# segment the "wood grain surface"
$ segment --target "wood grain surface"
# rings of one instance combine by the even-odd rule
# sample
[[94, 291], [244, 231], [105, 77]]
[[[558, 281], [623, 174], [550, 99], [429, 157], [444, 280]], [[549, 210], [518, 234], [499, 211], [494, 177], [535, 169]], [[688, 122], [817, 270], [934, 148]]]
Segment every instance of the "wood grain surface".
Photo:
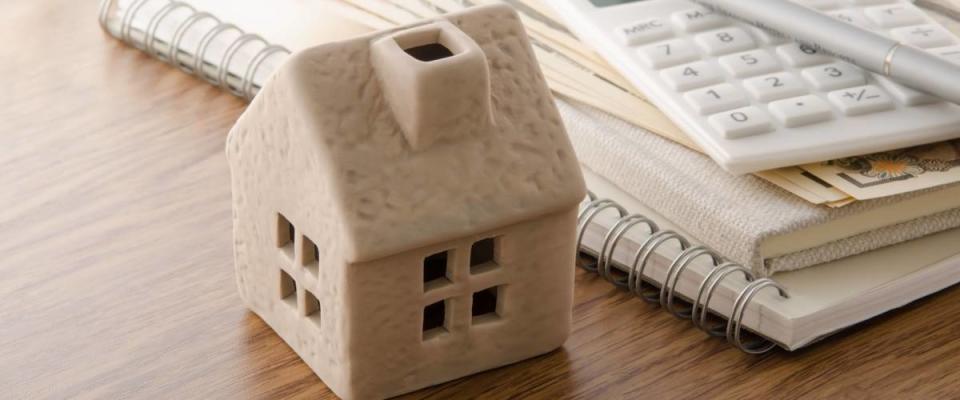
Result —
[[[0, 399], [51, 398], [334, 398], [327, 388], [263, 322], [239, 304], [232, 268], [229, 174], [223, 150], [225, 134], [246, 103], [119, 43], [98, 30], [95, 1], [49, 0], [7, 0], [0, 3], [0, 257]], [[950, 289], [796, 353], [777, 352], [761, 357], [747, 356], [611, 286], [593, 276], [577, 272], [574, 334], [563, 348], [548, 355], [413, 393], [408, 398], [875, 398], [879, 397], [960, 398], [960, 290]]]

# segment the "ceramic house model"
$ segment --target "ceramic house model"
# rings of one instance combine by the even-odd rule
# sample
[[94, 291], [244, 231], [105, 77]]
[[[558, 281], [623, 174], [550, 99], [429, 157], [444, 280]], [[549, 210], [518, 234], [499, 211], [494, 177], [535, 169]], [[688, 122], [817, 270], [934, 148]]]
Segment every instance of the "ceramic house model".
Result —
[[226, 149], [232, 172], [236, 276], [244, 302], [276, 331], [336, 394], [345, 398], [376, 398], [396, 395], [545, 353], [561, 346], [570, 329], [575, 252], [576, 211], [585, 191], [579, 166], [518, 17], [506, 6], [489, 6], [404, 28], [310, 49], [292, 56], [259, 94], [230, 133]]

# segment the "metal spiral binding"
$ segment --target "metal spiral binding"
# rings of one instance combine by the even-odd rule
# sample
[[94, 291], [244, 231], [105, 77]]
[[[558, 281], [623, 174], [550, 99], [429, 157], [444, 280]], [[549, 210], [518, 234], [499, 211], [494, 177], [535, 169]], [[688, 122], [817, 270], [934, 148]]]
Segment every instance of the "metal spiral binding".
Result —
[[701, 283], [696, 299], [692, 304], [691, 313], [691, 320], [695, 327], [703, 330], [708, 334], [712, 336], [724, 336], [726, 324], [720, 324], [712, 326], [706, 326], [706, 319], [709, 313], [709, 305], [716, 287], [729, 275], [736, 272], [741, 272], [748, 283], [754, 280], [754, 275], [750, 270], [736, 263], [730, 262], [726, 262], [713, 269]]
[[690, 264], [695, 259], [704, 255], [710, 256], [714, 266], [715, 267], [722, 263], [722, 258], [713, 251], [704, 246], [698, 245], [687, 249], [680, 253], [674, 260], [669, 267], [666, 277], [661, 287], [659, 299], [660, 305], [673, 315], [679, 318], [684, 319], [692, 317], [692, 309], [685, 312], [679, 312], [674, 309], [673, 302], [674, 295], [677, 283], [682, 273]]
[[[622, 218], [627, 214], [625, 209], [617, 203], [608, 199], [596, 199], [592, 200], [581, 209], [578, 216], [578, 222], [576, 248], [581, 250], [582, 246], [582, 240], [587, 227], [593, 219], [603, 211], [612, 208], [617, 210]], [[594, 263], [580, 266], [590, 272], [598, 272], [598, 264]]]
[[746, 353], [753, 354], [761, 354], [769, 351], [776, 347], [776, 344], [772, 342], [761, 343], [753, 346], [749, 346], [743, 342], [741, 337], [743, 316], [749, 303], [758, 292], [767, 287], [772, 287], [777, 288], [781, 297], [790, 298], [785, 289], [778, 283], [768, 278], [761, 278], [754, 281], [747, 285], [736, 298], [727, 326], [726, 333], [727, 340], [736, 347]]
[[[655, 222], [639, 214], [629, 214], [625, 208], [613, 200], [599, 198], [591, 192], [588, 201], [581, 208], [578, 216], [577, 239], [577, 248], [585, 252], [581, 246], [586, 230], [595, 217], [605, 210], [616, 210], [619, 217], [604, 235], [594, 264], [580, 267], [597, 274], [619, 287], [625, 288], [637, 296], [653, 304], [658, 304], [673, 315], [684, 319], [689, 318], [694, 326], [704, 331], [711, 336], [725, 336], [733, 346], [748, 354], [759, 354], [768, 352], [777, 346], [772, 342], [748, 344], [742, 340], [742, 320], [748, 305], [758, 292], [768, 287], [777, 288], [781, 296], [789, 298], [785, 288], [768, 278], [756, 279], [751, 271], [739, 264], [727, 261], [714, 251], [704, 246], [691, 246], [688, 240], [676, 232], [660, 229]], [[714, 266], [700, 284], [696, 296], [688, 310], [678, 310], [674, 304], [676, 288], [682, 274], [694, 260], [705, 256], [709, 257]], [[725, 279], [737, 272], [741, 273], [746, 284], [736, 297], [729, 317], [725, 323], [707, 325], [707, 318], [710, 313], [709, 305], [716, 289]], [[668, 267], [664, 281], [659, 288], [645, 289], [644, 281], [650, 278], [645, 273], [646, 265], [656, 249], [671, 240], [678, 241], [681, 251]], [[627, 277], [615, 277], [612, 271], [613, 257], [617, 247], [626, 234], [639, 225], [646, 225], [650, 232], [633, 255], [632, 263], [626, 266]]]
[[[265, 61], [276, 53], [291, 54], [290, 50], [282, 46], [271, 44], [259, 35], [245, 32], [235, 25], [221, 21], [212, 14], [196, 10], [193, 6], [180, 1], [170, 0], [151, 15], [145, 29], [142, 41], [133, 39], [134, 23], [144, 6], [151, 0], [133, 0], [120, 16], [119, 39], [141, 50], [190, 74], [195, 75], [240, 97], [250, 100], [255, 96], [258, 90], [254, 80], [259, 70]], [[179, 9], [187, 9], [191, 14], [179, 23], [172, 36], [167, 51], [163, 52], [156, 48], [157, 32], [163, 20]], [[206, 61], [205, 56], [210, 46], [219, 35], [231, 30], [238, 32], [239, 36], [230, 43], [211, 74], [204, 67]], [[240, 81], [234, 85], [229, 82], [231, 74], [229, 68], [240, 49], [252, 42], [261, 42], [265, 46], [254, 55], [246, 66], [242, 75], [234, 74]], [[214, 26], [205, 32], [192, 53], [182, 46], [182, 42], [190, 28], [206, 18], [215, 22]], [[102, 28], [109, 33], [110, 14], [117, 0], [102, 0], [99, 9], [99, 21]], [[188, 64], [181, 60], [181, 53], [193, 54], [193, 62]]]

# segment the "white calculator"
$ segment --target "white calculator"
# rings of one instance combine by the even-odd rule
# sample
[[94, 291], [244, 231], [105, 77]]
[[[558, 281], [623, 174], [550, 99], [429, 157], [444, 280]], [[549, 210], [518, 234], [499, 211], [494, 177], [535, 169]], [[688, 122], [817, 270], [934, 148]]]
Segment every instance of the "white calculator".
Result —
[[[688, 0], [554, 0], [547, 2], [556, 9], [572, 31], [617, 68], [725, 169], [738, 174], [900, 148], [960, 137], [960, 107], [906, 87], [802, 45], [710, 11]], [[855, 24], [960, 63], [960, 40], [911, 2], [904, 0], [795, 0], [851, 24]]]

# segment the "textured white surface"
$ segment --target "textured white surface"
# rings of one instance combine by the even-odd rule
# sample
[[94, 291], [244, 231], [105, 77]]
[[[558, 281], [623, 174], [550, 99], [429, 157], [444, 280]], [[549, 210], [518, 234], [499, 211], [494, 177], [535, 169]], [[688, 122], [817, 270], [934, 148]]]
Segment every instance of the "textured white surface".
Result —
[[[586, 193], [579, 166], [516, 13], [504, 6], [479, 8], [448, 18], [479, 44], [488, 62], [493, 125], [472, 124], [455, 136], [440, 136], [430, 145], [414, 151], [396, 122], [370, 59], [370, 47], [383, 33], [309, 49], [290, 58], [249, 106], [229, 135], [227, 146], [234, 198], [235, 261], [240, 294], [248, 306], [274, 328], [337, 395], [346, 398], [378, 398], [396, 395], [541, 354], [559, 347], [568, 335], [571, 315], [577, 205]], [[454, 251], [448, 270], [451, 284], [423, 292], [423, 258], [447, 248]], [[496, 235], [498, 267], [472, 275], [467, 267], [471, 243]], [[470, 313], [473, 293], [491, 286], [502, 288], [497, 319], [473, 323]], [[447, 333], [422, 340], [423, 306], [447, 299]], [[281, 268], [297, 282], [296, 304], [280, 299]], [[276, 227], [279, 212], [296, 227], [295, 244], [279, 249], [286, 232]], [[320, 301], [320, 316], [305, 317], [305, 299], [309, 291]], [[310, 265], [312, 251], [305, 238], [318, 245], [318, 265]]]

